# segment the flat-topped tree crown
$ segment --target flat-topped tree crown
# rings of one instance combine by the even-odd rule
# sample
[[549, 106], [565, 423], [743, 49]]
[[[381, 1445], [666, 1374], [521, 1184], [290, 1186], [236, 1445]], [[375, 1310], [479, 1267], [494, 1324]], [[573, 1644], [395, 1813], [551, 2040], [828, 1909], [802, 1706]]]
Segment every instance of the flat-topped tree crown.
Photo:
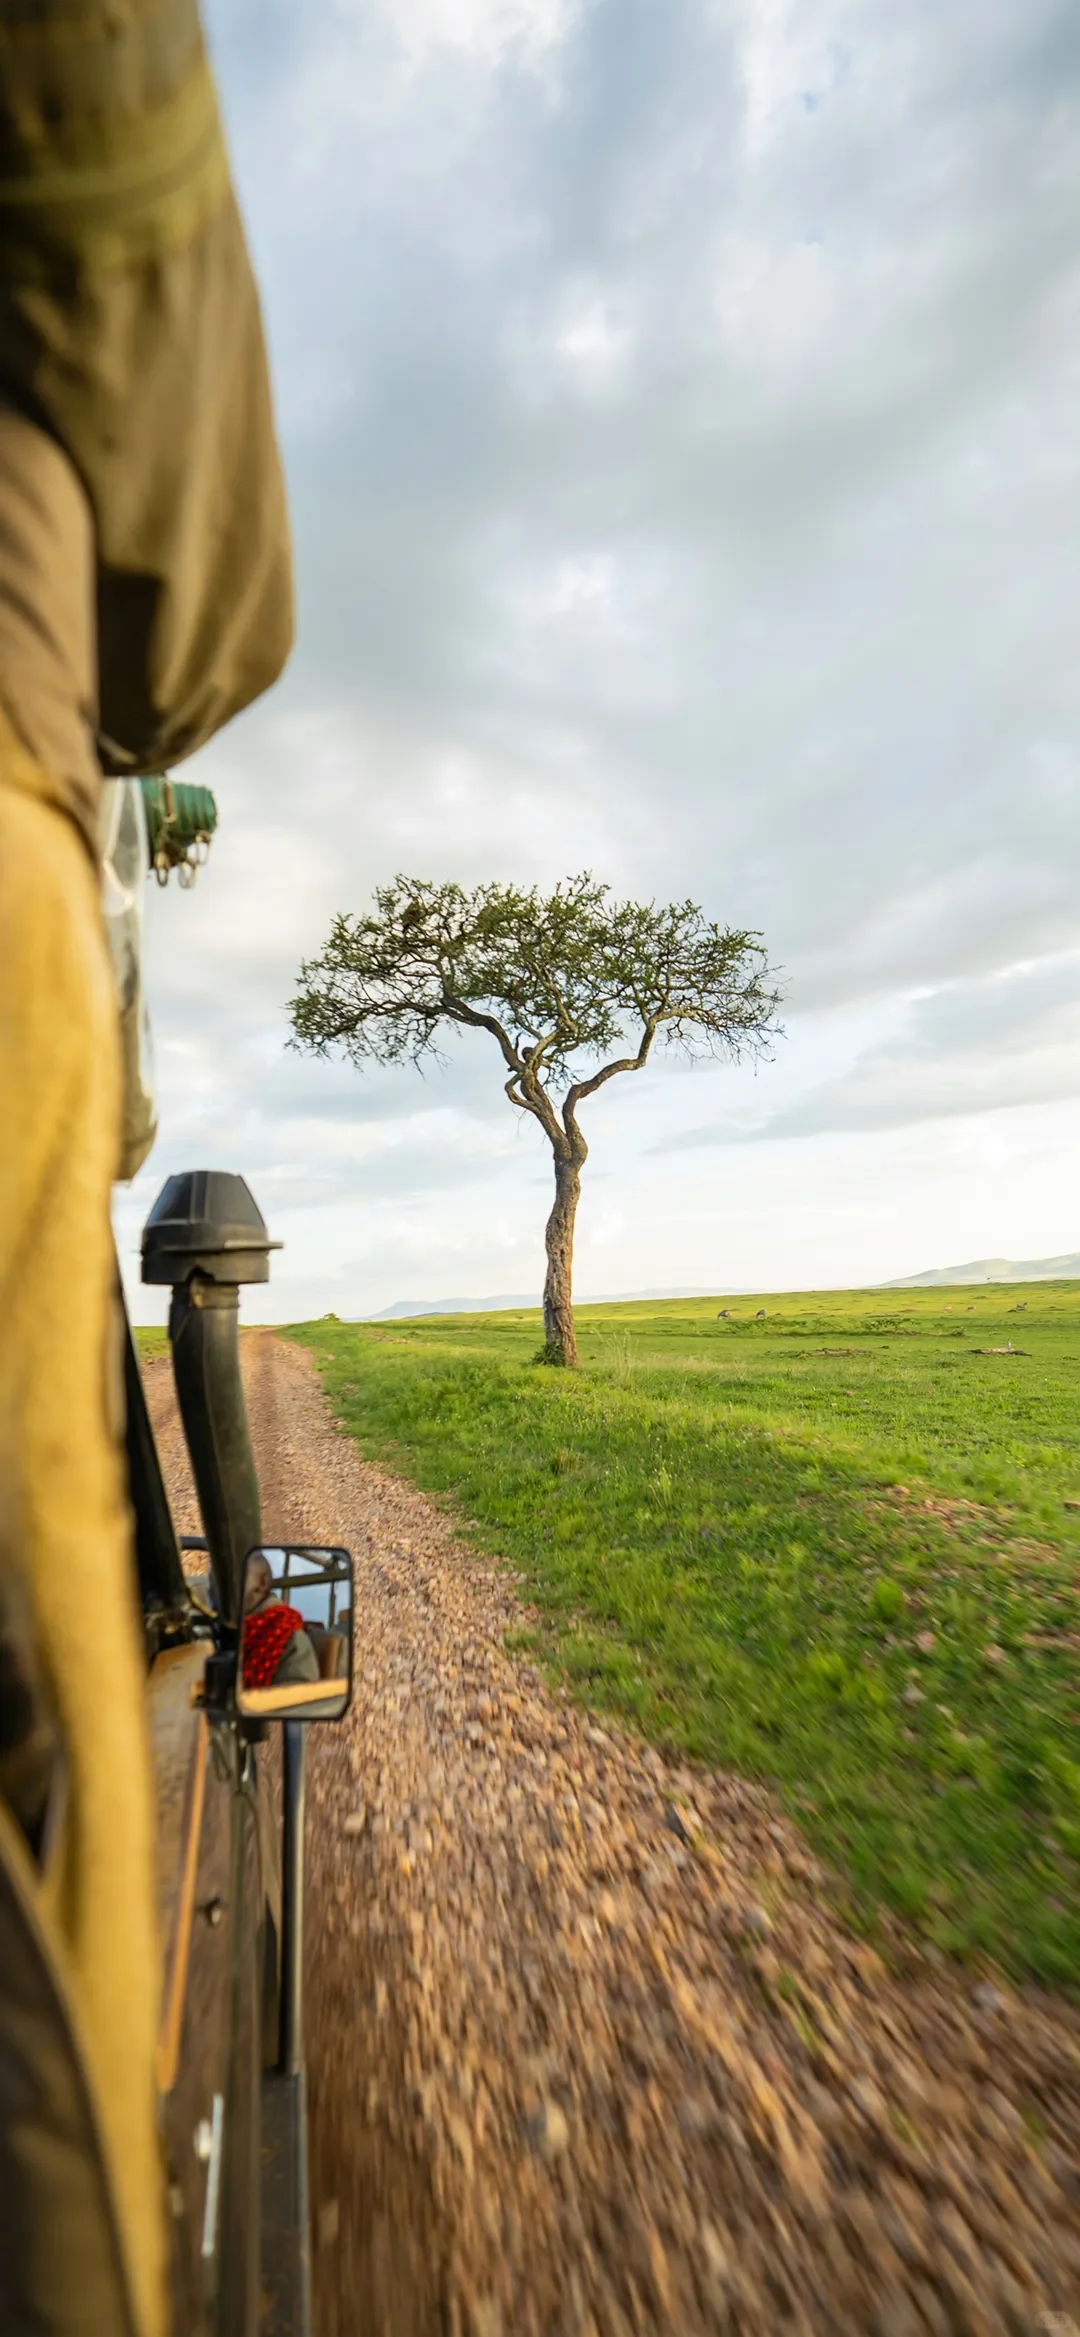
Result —
[[491, 882], [472, 889], [400, 876], [376, 893], [373, 913], [335, 916], [324, 951], [302, 965], [291, 1012], [293, 1046], [322, 1055], [339, 1048], [353, 1063], [423, 1062], [451, 1026], [487, 1031], [500, 1052], [509, 1102], [538, 1121], [553, 1149], [556, 1192], [546, 1231], [545, 1353], [552, 1362], [577, 1365], [572, 1308], [572, 1250], [581, 1172], [589, 1151], [577, 1117], [581, 1103], [618, 1074], [643, 1069], [657, 1040], [690, 1056], [717, 1054], [732, 1060], [765, 1050], [777, 1031], [778, 998], [759, 933], [718, 926], [692, 901], [663, 905], [612, 900], [610, 890], [587, 873], [560, 882], [549, 895]]

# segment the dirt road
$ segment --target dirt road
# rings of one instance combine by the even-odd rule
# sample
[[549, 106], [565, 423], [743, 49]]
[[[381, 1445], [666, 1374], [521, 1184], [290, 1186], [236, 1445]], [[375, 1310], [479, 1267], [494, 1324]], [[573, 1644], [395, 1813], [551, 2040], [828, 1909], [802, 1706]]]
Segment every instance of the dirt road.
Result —
[[[425, 1499], [364, 1463], [331, 1421], [309, 1357], [265, 1332], [242, 1343], [268, 1535], [344, 1540], [356, 1553], [357, 1679], [353, 1711], [341, 1729], [312, 1732], [308, 1959], [318, 2337], [630, 2337], [642, 2332], [977, 2337], [1080, 2326], [1080, 2020], [1061, 2004], [932, 1966], [912, 1951], [898, 1979], [831, 1917], [827, 1876], [763, 1794], [741, 1781], [670, 1766], [616, 1730], [590, 1725], [502, 1642], [523, 1617], [513, 1581], [474, 1561]], [[164, 1364], [147, 1378], [181, 1528], [198, 1530]]]

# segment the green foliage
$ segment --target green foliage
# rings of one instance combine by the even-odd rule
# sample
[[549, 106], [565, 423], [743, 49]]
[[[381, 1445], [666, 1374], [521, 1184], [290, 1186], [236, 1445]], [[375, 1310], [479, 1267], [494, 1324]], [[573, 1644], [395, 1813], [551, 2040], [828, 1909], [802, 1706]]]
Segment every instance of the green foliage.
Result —
[[[1080, 1294], [1074, 1286], [901, 1294], [887, 1317], [873, 1292], [731, 1300], [732, 1321], [717, 1321], [717, 1300], [579, 1310], [582, 1374], [535, 1372], [536, 1313], [370, 1327], [321, 1324], [295, 1334], [315, 1347], [334, 1406], [364, 1449], [453, 1503], [477, 1546], [512, 1560], [537, 1606], [537, 1648], [591, 1705], [619, 1713], [654, 1739], [773, 1782], [815, 1844], [847, 1877], [855, 1919], [868, 1924], [884, 1902], [953, 1954], [992, 1953], [1017, 1972], [1080, 1989], [1080, 1736], [1075, 1657], [1080, 1628], [1080, 1480]], [[1023, 1358], [965, 1351], [1004, 1345], [1023, 1301]]]
[[353, 1062], [423, 1061], [447, 1024], [488, 1030], [513, 1076], [512, 1100], [530, 1109], [530, 1082], [571, 1081], [585, 1060], [607, 1053], [631, 1029], [652, 1041], [657, 1031], [686, 1050], [737, 1052], [768, 1037], [778, 1003], [757, 934], [718, 927], [691, 902], [663, 906], [611, 900], [608, 888], [585, 873], [559, 884], [550, 895], [492, 882], [467, 893], [457, 885], [400, 876], [376, 892], [374, 913], [335, 916], [324, 952], [303, 965], [291, 1010], [293, 1044], [322, 1055], [339, 1045]]

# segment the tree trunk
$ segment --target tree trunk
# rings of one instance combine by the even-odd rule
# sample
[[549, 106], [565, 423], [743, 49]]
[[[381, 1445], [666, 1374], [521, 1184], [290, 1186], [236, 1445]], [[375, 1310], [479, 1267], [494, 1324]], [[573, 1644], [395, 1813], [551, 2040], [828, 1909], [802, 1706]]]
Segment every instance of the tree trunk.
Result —
[[555, 1156], [555, 1199], [545, 1230], [547, 1265], [543, 1301], [545, 1360], [569, 1368], [579, 1367], [572, 1307], [572, 1266], [575, 1219], [580, 1190], [580, 1161]]

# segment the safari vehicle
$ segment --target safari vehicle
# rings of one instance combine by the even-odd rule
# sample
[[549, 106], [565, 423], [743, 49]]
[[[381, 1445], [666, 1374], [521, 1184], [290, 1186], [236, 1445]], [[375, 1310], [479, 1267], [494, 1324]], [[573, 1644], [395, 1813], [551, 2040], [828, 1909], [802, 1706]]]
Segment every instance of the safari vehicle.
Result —
[[239, 1287], [266, 1279], [273, 1245], [243, 1178], [205, 1170], [171, 1177], [147, 1220], [142, 1243], [142, 1280], [171, 1287], [169, 1334], [177, 1395], [206, 1538], [175, 1536], [130, 1328], [126, 1330], [127, 1449], [139, 1588], [147, 1635], [149, 1719], [157, 1790], [160, 1914], [164, 1977], [159, 2070], [172, 2223], [175, 2337], [306, 2337], [310, 2319], [306, 2109], [303, 2037], [304, 1730], [308, 1723], [342, 1718], [351, 1689], [352, 1567], [345, 1549], [262, 1545], [258, 1483], [238, 1368]]
[[[239, 1373], [238, 1289], [267, 1276], [270, 1239], [242, 1178], [201, 1171], [169, 1179], [143, 1232], [143, 1279], [172, 1287], [169, 1329], [177, 1393], [206, 1535], [176, 1539], [130, 1329], [126, 1324], [127, 1453], [139, 1595], [145, 1627], [149, 1723], [156, 1780], [160, 1936], [164, 1961], [158, 2076], [171, 2234], [172, 2337], [306, 2337], [310, 2316], [303, 1996], [304, 1739], [307, 1722], [340, 1719], [352, 1689], [352, 1567], [344, 1548], [261, 1545], [258, 1484]], [[0, 2331], [56, 2337], [131, 2337], [130, 2311], [91, 2101], [64, 1990], [21, 1878], [25, 1867], [0, 1800]], [[50, 1741], [4, 1611], [0, 1613], [0, 1741], [8, 1781]]]

